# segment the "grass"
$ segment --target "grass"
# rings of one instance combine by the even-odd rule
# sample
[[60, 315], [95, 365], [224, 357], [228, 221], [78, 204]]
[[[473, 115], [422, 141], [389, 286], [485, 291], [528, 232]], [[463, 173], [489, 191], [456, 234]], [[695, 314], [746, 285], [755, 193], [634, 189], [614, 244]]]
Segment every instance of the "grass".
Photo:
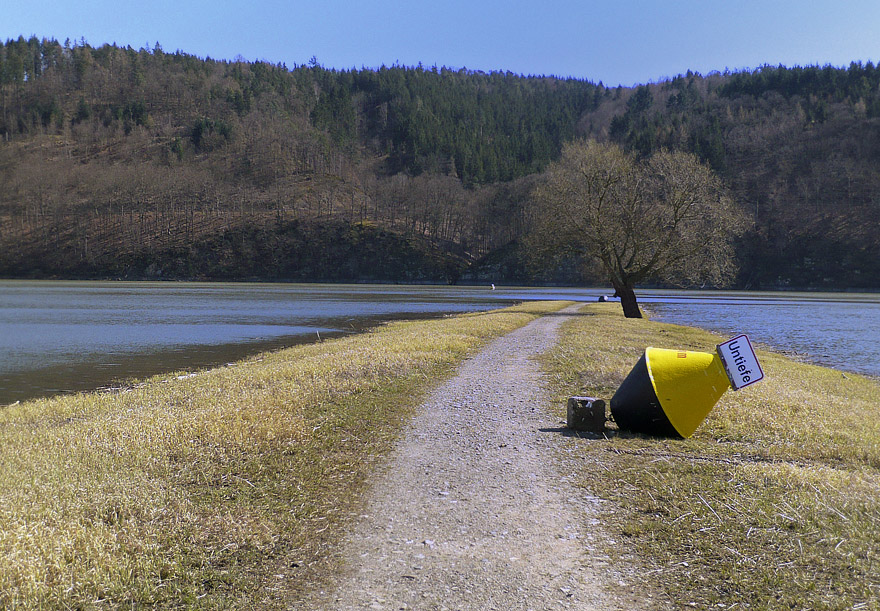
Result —
[[360, 502], [364, 478], [391, 446], [425, 391], [451, 373], [454, 365], [490, 340], [566, 304], [535, 303], [504, 310], [429, 321], [393, 323], [362, 335], [266, 354], [225, 368], [153, 378], [115, 393], [87, 393], [30, 402], [0, 409], [0, 607], [17, 609], [130, 607], [141, 606], [201, 608], [286, 608], [301, 588], [318, 583], [334, 567], [333, 547]]
[[[766, 375], [765, 381], [737, 392], [728, 391], [692, 438], [685, 440], [653, 438], [612, 430], [606, 439], [577, 439], [577, 454], [589, 465], [580, 484], [606, 501], [603, 517], [609, 531], [606, 553], [622, 562], [634, 554], [642, 558], [643, 569], [637, 577], [643, 586], [665, 593], [667, 605], [674, 608], [729, 609], [880, 609], [880, 380], [801, 363], [765, 350], [757, 351]], [[618, 305], [596, 304], [585, 307], [583, 316], [563, 327], [560, 344], [545, 360], [561, 407], [566, 396], [581, 394], [609, 399], [647, 346], [707, 351], [728, 338], [691, 328], [621, 317]]]

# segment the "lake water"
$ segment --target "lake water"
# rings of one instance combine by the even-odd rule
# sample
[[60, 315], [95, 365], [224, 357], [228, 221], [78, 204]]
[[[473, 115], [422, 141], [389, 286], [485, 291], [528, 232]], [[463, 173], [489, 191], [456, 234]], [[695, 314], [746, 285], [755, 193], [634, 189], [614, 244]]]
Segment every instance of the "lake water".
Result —
[[[0, 281], [0, 405], [34, 397], [107, 386], [115, 380], [222, 364], [264, 350], [360, 330], [387, 320], [484, 310], [532, 299], [597, 300], [600, 289], [409, 286], [181, 283]], [[808, 355], [813, 360], [852, 371], [880, 375], [880, 295], [639, 291], [640, 300], [657, 319], [709, 328], [726, 334], [747, 333], [753, 341]]]
[[233, 361], [263, 350], [278, 348], [333, 335], [355, 332], [383, 321], [490, 309], [513, 301], [483, 297], [490, 293], [486, 288], [450, 292], [443, 287], [424, 287], [256, 284], [0, 281], [0, 405], [33, 397], [100, 387], [122, 378], [143, 377], [167, 371], [205, 367]]
[[880, 294], [836, 293], [728, 293], [704, 294], [693, 293], [674, 296], [659, 296], [654, 302], [649, 295], [643, 300], [655, 320], [700, 327], [731, 336], [744, 332], [756, 343], [766, 345], [779, 351], [797, 354], [810, 362], [868, 375], [880, 376]]

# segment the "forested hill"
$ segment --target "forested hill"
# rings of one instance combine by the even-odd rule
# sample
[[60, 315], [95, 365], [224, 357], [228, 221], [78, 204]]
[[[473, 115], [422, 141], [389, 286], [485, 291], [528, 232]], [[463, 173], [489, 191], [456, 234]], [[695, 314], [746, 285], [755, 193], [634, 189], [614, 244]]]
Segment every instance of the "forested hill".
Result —
[[769, 67], [733, 74], [689, 75], [632, 89], [608, 87], [582, 80], [394, 65], [375, 69], [327, 70], [314, 60], [303, 66], [205, 59], [179, 52], [21, 38], [0, 44], [0, 276], [257, 278], [320, 280], [452, 281], [459, 280], [603, 282], [592, 270], [565, 266], [539, 273], [527, 268], [519, 240], [526, 229], [528, 205], [533, 184], [566, 141], [581, 137], [612, 140], [645, 154], [662, 147], [692, 150], [714, 167], [758, 222], [740, 246], [743, 287], [880, 288], [880, 248], [876, 234], [880, 215], [880, 69], [855, 63], [847, 69]]

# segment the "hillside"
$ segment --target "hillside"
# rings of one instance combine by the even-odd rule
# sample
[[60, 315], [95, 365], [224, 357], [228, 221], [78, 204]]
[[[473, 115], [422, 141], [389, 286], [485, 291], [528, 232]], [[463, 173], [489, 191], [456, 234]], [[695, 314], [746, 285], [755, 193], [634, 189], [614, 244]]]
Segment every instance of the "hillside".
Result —
[[[364, 272], [389, 249], [394, 259], [411, 247], [421, 252], [405, 271], [391, 264], [386, 280], [439, 282], [488, 277], [501, 281], [603, 282], [592, 270], [567, 267], [539, 277], [526, 264], [519, 240], [526, 232], [531, 188], [565, 141], [583, 136], [616, 141], [643, 154], [664, 147], [694, 151], [722, 176], [738, 202], [756, 218], [755, 230], [740, 243], [743, 287], [880, 288], [880, 246], [875, 236], [879, 218], [880, 70], [856, 63], [847, 69], [765, 67], [751, 72], [685, 76], [632, 89], [608, 87], [582, 80], [403, 66], [340, 71], [323, 69], [316, 61], [297, 66], [200, 58], [180, 52], [33, 39], [8, 40], [0, 50], [0, 275], [11, 277], [174, 277], [370, 280], [382, 275]], [[336, 232], [376, 241], [312, 260], [301, 253], [332, 250]], [[290, 245], [310, 242], [306, 251]]]

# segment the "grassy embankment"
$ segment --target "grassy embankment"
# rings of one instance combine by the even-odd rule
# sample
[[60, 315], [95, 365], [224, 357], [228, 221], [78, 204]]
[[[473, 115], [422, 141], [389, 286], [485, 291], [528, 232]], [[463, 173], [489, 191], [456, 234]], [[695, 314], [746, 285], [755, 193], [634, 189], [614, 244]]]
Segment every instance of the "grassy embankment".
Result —
[[451, 372], [453, 365], [488, 341], [564, 304], [544, 302], [488, 313], [412, 323], [393, 323], [366, 334], [267, 354], [226, 368], [149, 380], [118, 393], [91, 393], [30, 402], [0, 409], [0, 608], [71, 608], [151, 606], [282, 608], [303, 584], [319, 580], [333, 566], [328, 551], [358, 503], [365, 476], [389, 447], [425, 391]]
[[[607, 440], [578, 440], [578, 455], [584, 459], [583, 486], [607, 501], [604, 519], [610, 536], [607, 551], [612, 557], [636, 553], [644, 558], [643, 582], [665, 593], [676, 608], [725, 609], [879, 609], [880, 601], [880, 381], [803, 363], [766, 351], [757, 352], [767, 375], [763, 382], [737, 392], [728, 391], [691, 440], [668, 440], [612, 432]], [[564, 327], [559, 345], [545, 363], [552, 374], [560, 406], [567, 395], [584, 394], [609, 399], [647, 346], [710, 351], [725, 338], [696, 329], [621, 317], [618, 306], [595, 304], [584, 309], [585, 315]]]

